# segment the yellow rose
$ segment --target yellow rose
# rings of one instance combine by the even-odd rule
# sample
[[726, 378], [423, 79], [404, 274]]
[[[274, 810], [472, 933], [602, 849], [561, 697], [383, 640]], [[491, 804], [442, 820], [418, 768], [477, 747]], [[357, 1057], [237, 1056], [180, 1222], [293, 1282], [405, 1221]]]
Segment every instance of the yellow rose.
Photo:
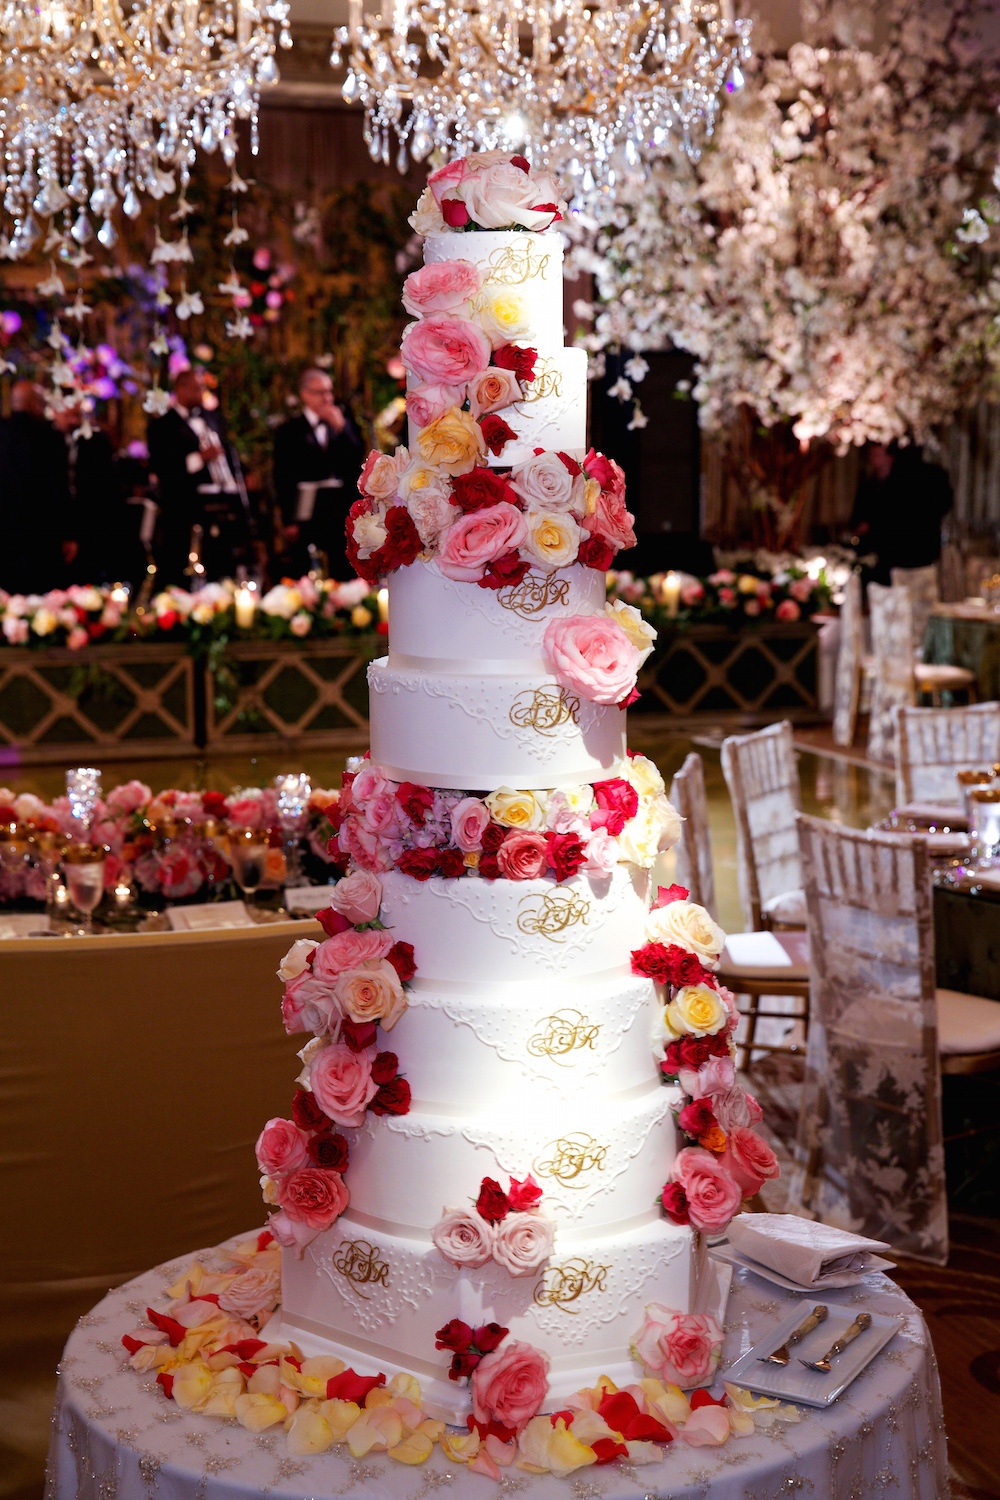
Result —
[[581, 541], [585, 538], [586, 534], [569, 513], [539, 511], [526, 514], [527, 538], [522, 544], [522, 551], [541, 566], [551, 569], [568, 566], [575, 562]]
[[585, 514], [590, 515], [594, 514], [601, 491], [600, 483], [596, 479], [588, 478], [585, 483], [584, 496]]
[[685, 901], [675, 901], [650, 912], [647, 920], [646, 933], [648, 941], [660, 942], [667, 946], [674, 944], [692, 953], [706, 966], [715, 966], [725, 943], [725, 934], [705, 909], [696, 903]]
[[57, 622], [56, 615], [46, 608], [40, 608], [36, 612], [32, 620], [31, 628], [34, 633], [40, 636], [44, 636], [50, 633], [55, 629]]
[[756, 593], [758, 589], [760, 580], [753, 575], [745, 574], [739, 576], [737, 580], [737, 589], [739, 593], [750, 595]]
[[641, 796], [653, 796], [665, 793], [665, 783], [655, 764], [643, 755], [635, 755], [627, 760], [624, 776]]
[[530, 329], [530, 316], [522, 298], [511, 288], [486, 285], [476, 305], [476, 313], [481, 327], [495, 347], [526, 336]]
[[448, 1459], [453, 1462], [468, 1463], [479, 1453], [480, 1443], [479, 1433], [474, 1431], [467, 1433], [446, 1431], [441, 1437], [441, 1446]]
[[214, 1375], [208, 1399], [201, 1409], [205, 1415], [227, 1418], [235, 1418], [235, 1404], [238, 1397], [243, 1394], [243, 1378], [238, 1368], [229, 1367], [218, 1372]]
[[656, 630], [646, 621], [635, 607], [627, 604], [620, 600], [606, 603], [606, 614], [621, 626], [632, 643], [640, 653], [643, 662], [649, 656], [657, 636]]
[[237, 1397], [234, 1403], [234, 1413], [241, 1426], [252, 1432], [260, 1432], [271, 1426], [284, 1422], [289, 1414], [285, 1404], [272, 1395], [248, 1393]]
[[665, 1017], [667, 1026], [676, 1036], [691, 1035], [699, 1036], [716, 1034], [726, 1024], [728, 1013], [718, 993], [706, 985], [687, 985], [678, 990], [673, 1000], [666, 1008]]
[[448, 410], [444, 414], [421, 429], [417, 439], [417, 448], [426, 463], [452, 476], [470, 472], [487, 451], [480, 426], [470, 412], [464, 412], [456, 407]]
[[502, 825], [528, 831], [534, 831], [542, 827], [545, 815], [543, 805], [531, 791], [516, 791], [507, 787], [501, 787], [487, 796], [484, 800], [493, 817]]
[[411, 1465], [417, 1465], [425, 1462], [433, 1450], [434, 1444], [427, 1434], [417, 1431], [404, 1438], [402, 1442], [388, 1450], [388, 1456], [396, 1461]]

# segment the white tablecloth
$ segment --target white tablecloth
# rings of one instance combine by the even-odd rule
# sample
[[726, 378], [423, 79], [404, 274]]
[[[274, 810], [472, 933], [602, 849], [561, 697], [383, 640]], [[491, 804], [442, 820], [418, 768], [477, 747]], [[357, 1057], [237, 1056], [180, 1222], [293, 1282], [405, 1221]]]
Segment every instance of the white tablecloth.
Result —
[[[60, 1371], [49, 1465], [47, 1500], [242, 1500], [246, 1497], [364, 1497], [368, 1500], [414, 1500], [521, 1495], [528, 1500], [756, 1500], [793, 1496], [830, 1500], [947, 1500], [949, 1489], [937, 1369], [920, 1311], [883, 1275], [873, 1274], [857, 1287], [823, 1294], [825, 1301], [903, 1316], [902, 1330], [831, 1408], [822, 1412], [802, 1407], [802, 1422], [730, 1441], [720, 1449], [694, 1449], [677, 1440], [660, 1464], [633, 1470], [616, 1466], [582, 1469], [566, 1481], [507, 1469], [499, 1485], [448, 1462], [439, 1448], [423, 1467], [411, 1468], [377, 1455], [354, 1462], [344, 1448], [306, 1460], [289, 1457], [281, 1429], [254, 1436], [236, 1425], [185, 1413], [161, 1394], [153, 1375], [135, 1375], [119, 1342], [183, 1269], [183, 1262], [161, 1267], [113, 1291], [79, 1323], [67, 1345]], [[728, 1305], [724, 1362], [731, 1362], [778, 1322], [793, 1297], [746, 1271], [737, 1271]]]

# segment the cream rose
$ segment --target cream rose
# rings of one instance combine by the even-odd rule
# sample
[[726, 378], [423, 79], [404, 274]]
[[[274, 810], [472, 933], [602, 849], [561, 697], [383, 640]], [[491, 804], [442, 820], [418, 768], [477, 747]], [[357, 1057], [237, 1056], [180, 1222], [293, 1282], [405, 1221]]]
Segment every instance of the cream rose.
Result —
[[353, 535], [358, 548], [360, 558], [365, 561], [384, 544], [387, 538], [387, 532], [384, 522], [384, 517], [380, 509], [375, 512], [358, 516], [353, 520]]
[[674, 944], [691, 952], [707, 967], [716, 966], [725, 942], [725, 933], [702, 906], [688, 901], [674, 901], [652, 911], [647, 918], [647, 941], [662, 942], [665, 946]]
[[447, 477], [416, 459], [409, 465], [400, 482], [399, 498], [406, 505], [425, 547], [429, 547], [445, 527], [460, 517], [461, 510], [452, 503], [452, 489]]
[[353, 924], [370, 923], [377, 918], [383, 895], [382, 883], [374, 873], [357, 868], [337, 883], [330, 896], [330, 906]]
[[222, 1310], [247, 1320], [262, 1312], [271, 1313], [280, 1298], [280, 1267], [265, 1268], [249, 1267], [238, 1275], [227, 1289], [219, 1294], [219, 1305]]
[[635, 607], [620, 600], [606, 604], [606, 614], [621, 626], [632, 643], [640, 653], [640, 663], [645, 661], [652, 651], [657, 635], [656, 629], [647, 623]]
[[540, 1213], [509, 1213], [494, 1229], [493, 1259], [515, 1277], [531, 1276], [548, 1258], [554, 1249], [555, 1223]]
[[485, 455], [486, 449], [481, 427], [472, 414], [454, 408], [421, 429], [417, 438], [416, 446], [426, 463], [451, 476], [470, 472]]
[[534, 831], [544, 827], [545, 809], [541, 801], [530, 791], [513, 790], [507, 787], [501, 787], [488, 795], [484, 800], [493, 817], [502, 825], [528, 831]]
[[697, 1036], [716, 1034], [724, 1027], [728, 1018], [728, 1012], [719, 994], [705, 984], [685, 986], [678, 990], [673, 1000], [665, 1009], [665, 1021], [668, 1028], [676, 1036], [692, 1035]]
[[366, 461], [359, 482], [359, 487], [366, 495], [378, 500], [389, 500], [395, 495], [398, 479], [397, 467], [393, 457], [387, 454], [371, 453]]
[[475, 314], [479, 325], [495, 347], [526, 337], [530, 330], [530, 316], [523, 299], [512, 289], [487, 283], [477, 300]]
[[627, 759], [623, 775], [641, 796], [653, 796], [665, 793], [665, 783], [655, 764], [644, 755], [635, 755]]
[[569, 513], [542, 511], [528, 512], [526, 516], [527, 534], [521, 551], [542, 567], [552, 569], [568, 566], [575, 562], [581, 541], [585, 538], [586, 534]]
[[[641, 797], [636, 814], [625, 826], [619, 838], [620, 858], [646, 869], [650, 869], [659, 854], [672, 846], [670, 834], [673, 826], [664, 814], [664, 808], [669, 809], [669, 804], [664, 796], [652, 798]], [[674, 822], [679, 832], [679, 822], [674, 814]]]
[[585, 511], [585, 484], [582, 472], [572, 473], [556, 452], [543, 452], [534, 456], [512, 470], [511, 481], [516, 493], [526, 500], [532, 510], [571, 511], [580, 517]]
[[408, 222], [417, 234], [423, 236], [444, 231], [446, 227], [440, 208], [430, 187], [426, 187], [422, 193], [413, 212], [409, 217]]
[[308, 956], [319, 947], [319, 943], [313, 940], [301, 939], [295, 942], [283, 958], [277, 972], [277, 977], [287, 984], [303, 972], [307, 966]]
[[[524, 172], [508, 160], [471, 172], [455, 185], [450, 193], [464, 202], [474, 223], [484, 229], [505, 229], [515, 226], [537, 231], [548, 229], [556, 216], [552, 211], [537, 211], [536, 204], [557, 203], [558, 188], [553, 191], [550, 178]], [[544, 196], [547, 189], [551, 196]]]
[[493, 1228], [475, 1209], [445, 1207], [442, 1217], [432, 1230], [433, 1242], [443, 1256], [453, 1264], [475, 1268], [485, 1265], [492, 1257], [494, 1234]]
[[386, 1031], [391, 1030], [406, 1008], [406, 999], [396, 969], [387, 960], [376, 960], [341, 974], [334, 985], [334, 994], [343, 1013], [358, 1024], [377, 1022]]

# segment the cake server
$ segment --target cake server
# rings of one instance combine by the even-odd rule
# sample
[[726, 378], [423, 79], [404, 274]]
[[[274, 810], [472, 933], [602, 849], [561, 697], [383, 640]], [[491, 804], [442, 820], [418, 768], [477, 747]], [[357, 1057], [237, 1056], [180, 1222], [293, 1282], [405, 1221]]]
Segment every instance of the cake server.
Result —
[[819, 1373], [829, 1373], [831, 1369], [830, 1361], [843, 1352], [846, 1347], [871, 1325], [872, 1319], [869, 1313], [861, 1313], [822, 1357], [814, 1362], [799, 1360], [806, 1368]]
[[827, 1305], [819, 1304], [814, 1307], [810, 1313], [796, 1329], [790, 1334], [782, 1345], [766, 1356], [759, 1357], [759, 1362], [784, 1366], [789, 1363], [791, 1347], [799, 1343], [804, 1336], [824, 1321], [828, 1315]]

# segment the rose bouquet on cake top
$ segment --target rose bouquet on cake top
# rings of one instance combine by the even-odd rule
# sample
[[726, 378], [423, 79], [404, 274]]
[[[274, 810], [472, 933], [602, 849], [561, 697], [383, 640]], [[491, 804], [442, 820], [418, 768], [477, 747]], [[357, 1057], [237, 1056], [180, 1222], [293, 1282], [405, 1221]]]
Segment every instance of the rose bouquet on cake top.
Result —
[[527, 230], [541, 233], [563, 218], [567, 208], [553, 175], [531, 167], [525, 157], [502, 151], [487, 151], [455, 159], [430, 174], [427, 185], [409, 222], [418, 234], [425, 235], [450, 229], [469, 230]]

